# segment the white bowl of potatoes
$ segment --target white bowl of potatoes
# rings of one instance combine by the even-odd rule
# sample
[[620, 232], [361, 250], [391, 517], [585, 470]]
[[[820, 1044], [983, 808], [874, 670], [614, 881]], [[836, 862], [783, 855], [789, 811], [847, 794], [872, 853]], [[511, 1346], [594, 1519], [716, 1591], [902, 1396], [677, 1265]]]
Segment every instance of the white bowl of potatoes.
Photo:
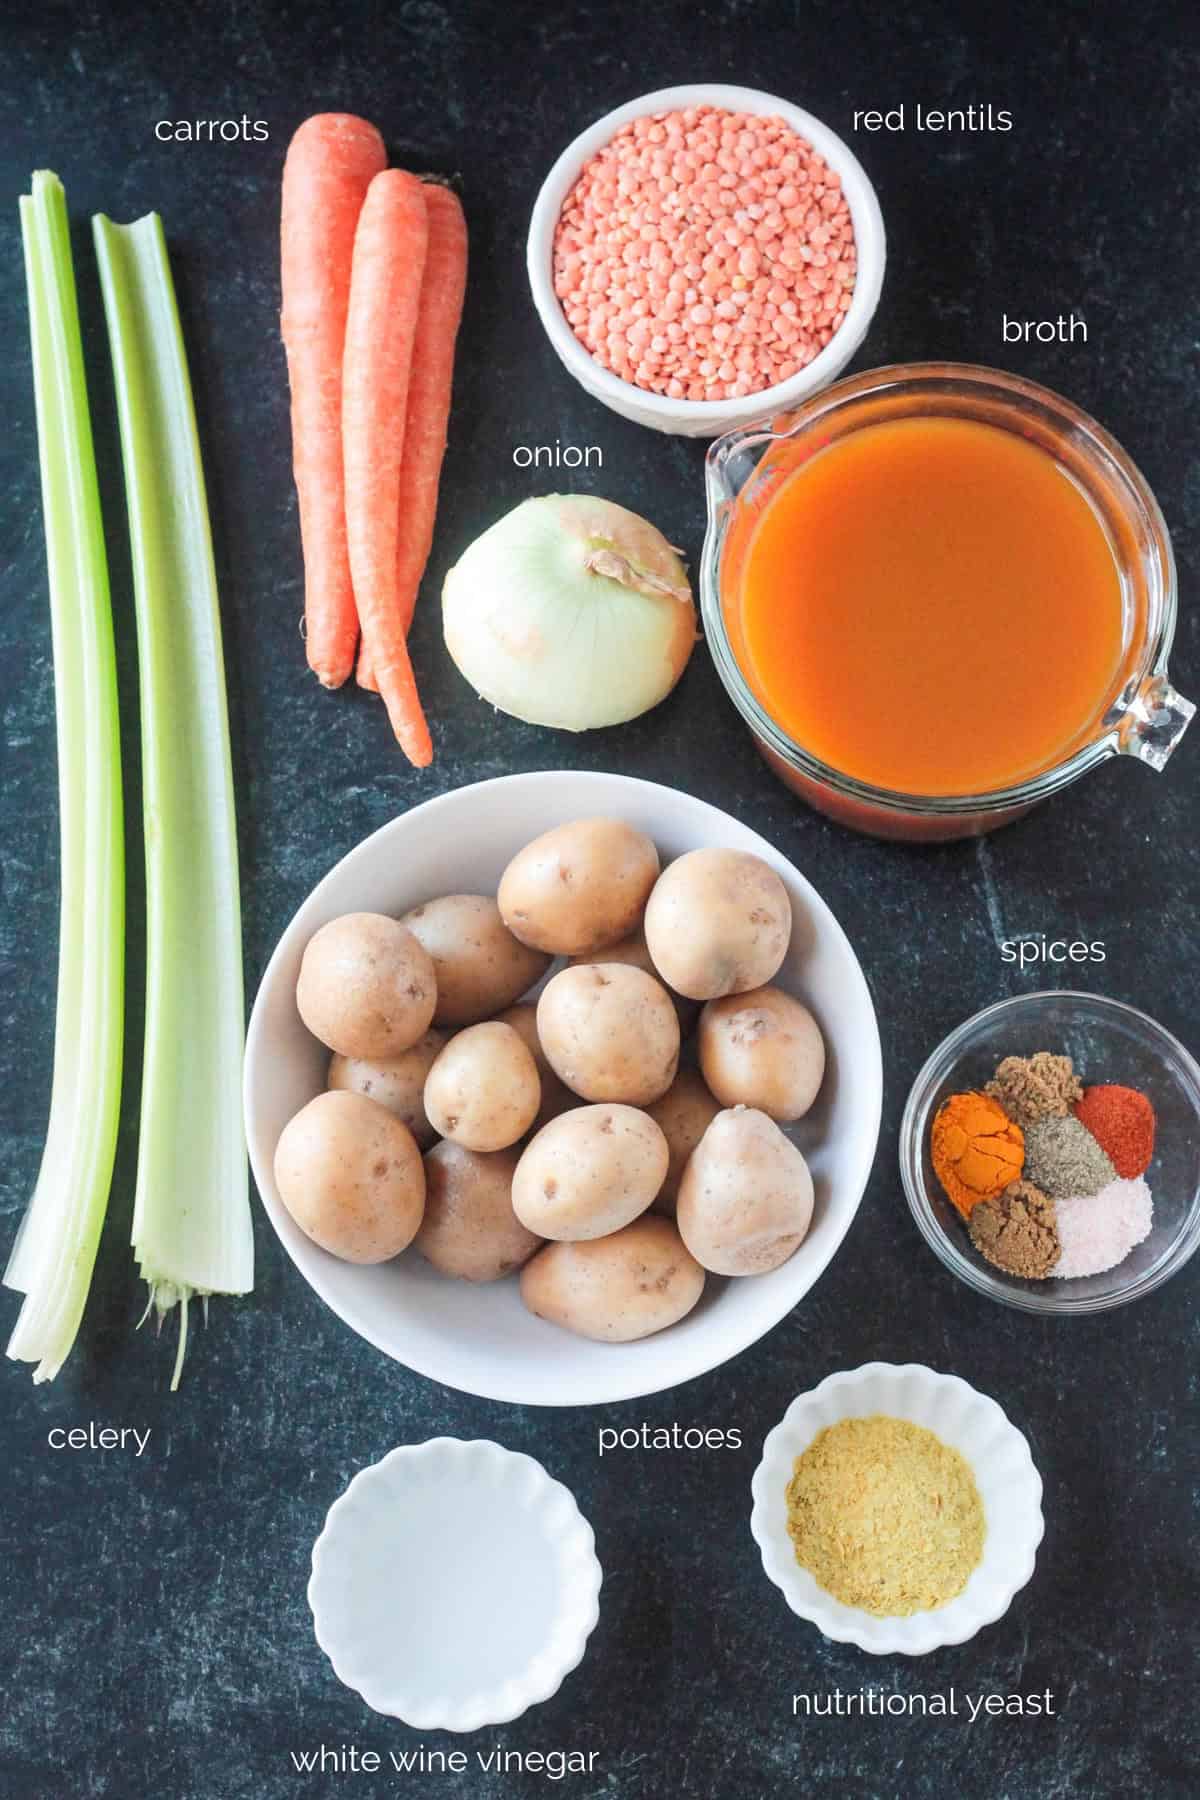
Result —
[[844, 932], [808, 880], [769, 844], [732, 817], [686, 794], [620, 775], [559, 771], [509, 776], [454, 791], [393, 820], [341, 859], [298, 910], [268, 964], [249, 1023], [244, 1106], [252, 1169], [270, 1220], [301, 1274], [343, 1320], [388, 1356], [446, 1386], [508, 1404], [605, 1404], [660, 1391], [715, 1368], [757, 1340], [798, 1304], [834, 1255], [856, 1212], [876, 1153], [883, 1090], [879, 1035], [867, 983]]

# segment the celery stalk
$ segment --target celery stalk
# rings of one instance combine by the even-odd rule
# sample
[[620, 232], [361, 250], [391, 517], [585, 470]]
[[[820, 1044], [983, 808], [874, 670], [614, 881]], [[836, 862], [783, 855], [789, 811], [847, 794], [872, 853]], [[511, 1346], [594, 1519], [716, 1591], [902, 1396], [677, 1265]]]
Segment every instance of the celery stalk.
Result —
[[34, 1381], [54, 1378], [73, 1345], [86, 1300], [111, 1186], [121, 1091], [124, 988], [124, 863], [119, 726], [111, 606], [65, 199], [58, 177], [40, 170], [20, 204], [29, 304], [55, 671], [61, 850], [60, 936], [54, 1067], [47, 1136], [37, 1183], [3, 1279], [26, 1296], [8, 1345], [9, 1357], [35, 1363]]
[[240, 1097], [244, 1018], [237, 847], [219, 610], [202, 466], [186, 359], [161, 221], [153, 213], [126, 227], [99, 215], [93, 221], [115, 377], [132, 546], [140, 674], [147, 896], [147, 1004], [139, 1155], [133, 1225], [133, 1249], [159, 1314], [181, 1305], [180, 1348], [172, 1385], [177, 1385], [186, 1338], [187, 1304], [192, 1295], [248, 1292], [253, 1283], [253, 1245]]

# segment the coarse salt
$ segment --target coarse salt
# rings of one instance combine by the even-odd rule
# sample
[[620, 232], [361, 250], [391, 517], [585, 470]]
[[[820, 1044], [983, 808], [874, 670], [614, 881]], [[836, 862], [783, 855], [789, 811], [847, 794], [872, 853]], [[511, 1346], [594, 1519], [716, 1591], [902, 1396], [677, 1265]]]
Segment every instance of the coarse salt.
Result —
[[[839, 178], [816, 151], [779, 118], [698, 107], [631, 121], [587, 162], [559, 214], [553, 250], [553, 287], [575, 336], [604, 367], [629, 368], [635, 385], [660, 394], [713, 401], [763, 391], [805, 366], [831, 341], [851, 304], [857, 264], [853, 225]], [[669, 368], [637, 357], [636, 323], [647, 318], [661, 331], [673, 320], [678, 331]], [[734, 305], [749, 292], [764, 304]], [[816, 202], [799, 209], [803, 194]]]
[[1143, 1178], [1112, 1180], [1096, 1195], [1071, 1197], [1055, 1202], [1055, 1218], [1061, 1249], [1059, 1260], [1049, 1271], [1050, 1277], [1067, 1279], [1102, 1273], [1120, 1264], [1149, 1234], [1154, 1219], [1151, 1191]]

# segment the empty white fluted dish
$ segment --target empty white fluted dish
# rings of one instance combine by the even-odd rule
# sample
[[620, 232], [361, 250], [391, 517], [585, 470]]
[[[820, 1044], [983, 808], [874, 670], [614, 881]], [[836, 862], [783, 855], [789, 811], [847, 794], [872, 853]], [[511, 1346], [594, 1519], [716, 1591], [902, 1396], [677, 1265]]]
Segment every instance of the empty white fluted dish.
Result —
[[512, 1720], [556, 1692], [565, 1676], [579, 1664], [597, 1619], [601, 1574], [591, 1529], [569, 1491], [530, 1457], [485, 1440], [440, 1439], [398, 1448], [357, 1475], [330, 1509], [314, 1548], [308, 1593], [317, 1639], [339, 1677], [376, 1711], [399, 1718], [416, 1729], [466, 1732]]
[[[792, 1611], [816, 1624], [826, 1637], [878, 1654], [922, 1655], [945, 1645], [962, 1643], [1002, 1616], [1033, 1573], [1037, 1548], [1043, 1536], [1042, 1485], [1027, 1443], [996, 1402], [976, 1391], [959, 1377], [938, 1373], [922, 1365], [895, 1365], [877, 1362], [830, 1376], [816, 1388], [798, 1397], [765, 1441], [762, 1459], [754, 1475], [751, 1526], [768, 1577], [780, 1588]], [[787, 1526], [786, 1494], [796, 1460], [821, 1431], [845, 1419], [878, 1414], [904, 1419], [927, 1429], [964, 1457], [973, 1471], [984, 1509], [986, 1530], [982, 1558], [961, 1594], [939, 1608], [900, 1617], [879, 1617], [837, 1601], [797, 1560]]]

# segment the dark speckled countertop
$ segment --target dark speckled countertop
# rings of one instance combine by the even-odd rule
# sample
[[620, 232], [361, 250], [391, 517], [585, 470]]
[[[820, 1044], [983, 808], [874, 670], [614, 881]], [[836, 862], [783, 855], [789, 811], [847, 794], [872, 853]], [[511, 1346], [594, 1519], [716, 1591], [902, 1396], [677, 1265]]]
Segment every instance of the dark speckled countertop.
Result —
[[[587, 399], [558, 366], [532, 311], [523, 271], [523, 231], [540, 176], [571, 135], [608, 108], [655, 86], [713, 76], [779, 91], [847, 133], [855, 107], [990, 104], [1013, 111], [1008, 135], [858, 136], [853, 143], [878, 188], [892, 251], [881, 307], [856, 366], [929, 357], [994, 362], [1058, 386], [1104, 421], [1147, 472], [1174, 532], [1184, 602], [1173, 667], [1183, 692], [1200, 691], [1200, 464], [1196, 452], [1196, 141], [1200, 35], [1185, 5], [865, 4], [462, 5], [434, 0], [150, 9], [49, 2], [0, 25], [0, 329], [9, 352], [0, 368], [0, 653], [4, 656], [1, 983], [4, 1250], [35, 1178], [50, 1082], [57, 918], [53, 687], [16, 197], [38, 165], [64, 177], [74, 218], [112, 562], [132, 817], [136, 824], [135, 666], [119, 469], [87, 215], [161, 209], [171, 244], [201, 419], [224, 613], [241, 840], [248, 993], [292, 911], [322, 872], [370, 830], [418, 800], [485, 776], [542, 767], [618, 768], [692, 791], [743, 818], [807, 871], [850, 933], [877, 999], [885, 1056], [885, 1119], [873, 1179], [846, 1244], [808, 1299], [764, 1341], [709, 1377], [649, 1400], [594, 1412], [517, 1409], [475, 1401], [407, 1373], [353, 1336], [302, 1282], [256, 1207], [259, 1283], [249, 1301], [217, 1304], [172, 1398], [167, 1344], [133, 1331], [142, 1303], [127, 1246], [137, 1082], [130, 1078], [115, 1195], [79, 1345], [56, 1384], [34, 1390], [23, 1367], [1, 1368], [0, 1595], [6, 1697], [0, 1712], [0, 1791], [7, 1800], [278, 1800], [301, 1792], [749, 1799], [791, 1793], [895, 1797], [1192, 1795], [1200, 1786], [1195, 1717], [1198, 1262], [1152, 1298], [1104, 1318], [1044, 1322], [988, 1305], [945, 1274], [915, 1233], [897, 1179], [895, 1137], [908, 1084], [933, 1043], [980, 1004], [1047, 980], [1000, 961], [999, 940], [1026, 932], [1106, 942], [1093, 985], [1147, 1009], [1197, 1048], [1200, 730], [1162, 776], [1118, 762], [992, 841], [916, 851], [853, 837], [798, 805], [765, 773], [701, 651], [671, 701], [631, 727], [576, 740], [520, 726], [475, 702], [440, 649], [436, 595], [444, 569], [475, 533], [531, 490], [512, 448], [558, 440], [603, 447], [595, 489], [648, 514], [695, 559], [703, 532], [702, 446], [640, 430]], [[306, 113], [335, 106], [377, 119], [398, 162], [458, 177], [472, 230], [472, 269], [437, 540], [413, 643], [438, 745], [431, 772], [405, 768], [373, 700], [319, 692], [297, 637], [301, 577], [277, 311], [277, 182], [288, 135]], [[314, 1642], [304, 1591], [312, 1538], [349, 1476], [394, 1445], [445, 1432], [528, 1449], [573, 1488], [595, 1528], [605, 1577], [601, 1620], [582, 1665], [550, 1703], [464, 1747], [596, 1751], [591, 1776], [298, 1776], [290, 1752], [350, 1744], [382, 1752], [420, 1741], [339, 1685]], [[749, 1481], [762, 1438], [794, 1393], [875, 1357], [951, 1369], [995, 1396], [1029, 1437], [1046, 1485], [1047, 1533], [1034, 1578], [1003, 1620], [960, 1649], [883, 1662], [828, 1642], [788, 1613], [763, 1576], [747, 1526]], [[1054, 1693], [1054, 1718], [792, 1719], [791, 1695], [869, 1688], [896, 1694]], [[596, 1456], [597, 1426], [641, 1423], [739, 1427], [742, 1451]], [[159, 143], [156, 121], [246, 116], [268, 123], [266, 143]], [[50, 1451], [47, 1431], [90, 1422], [152, 1430], [146, 1454]], [[1004, 313], [1084, 316], [1089, 343], [1004, 349]], [[134, 848], [129, 967], [138, 969], [143, 905]], [[128, 1031], [135, 1068], [141, 1027], [135, 990]]]

